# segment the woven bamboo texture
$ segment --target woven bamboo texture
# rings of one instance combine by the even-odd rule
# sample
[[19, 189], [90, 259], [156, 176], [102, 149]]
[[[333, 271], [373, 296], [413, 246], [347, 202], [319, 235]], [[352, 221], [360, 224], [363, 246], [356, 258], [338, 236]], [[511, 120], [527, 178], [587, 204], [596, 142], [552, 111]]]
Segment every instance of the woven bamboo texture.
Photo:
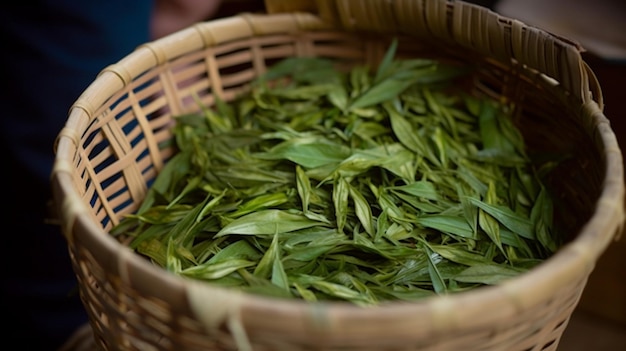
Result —
[[[245, 14], [204, 22], [140, 47], [117, 63], [105, 68], [73, 105], [55, 146], [56, 160], [51, 176], [54, 199], [98, 350], [182, 351], [187, 350], [358, 350], [362, 351], [421, 350], [491, 350], [524, 351], [555, 350], [598, 258], [616, 237], [624, 221], [622, 153], [602, 107], [602, 92], [595, 77], [581, 57], [581, 49], [576, 44], [474, 5], [458, 1], [433, 0], [345, 1], [267, 1], [265, 14]], [[411, 303], [392, 303], [372, 309], [338, 303], [312, 304], [252, 296], [177, 277], [154, 266], [107, 233], [121, 218], [137, 209], [152, 181], [176, 151], [170, 142], [174, 116], [197, 110], [196, 95], [207, 105], [212, 105], [216, 96], [228, 101], [244, 91], [248, 83], [281, 58], [296, 56], [325, 56], [345, 65], [378, 63], [393, 38], [399, 39], [398, 55], [471, 63], [478, 68], [468, 92], [491, 96], [515, 106], [516, 120], [532, 149], [549, 152], [570, 151], [576, 156], [559, 168], [551, 184], [564, 204], [558, 211], [557, 221], [569, 236], [569, 242], [547, 261], [531, 271], [500, 285]]]

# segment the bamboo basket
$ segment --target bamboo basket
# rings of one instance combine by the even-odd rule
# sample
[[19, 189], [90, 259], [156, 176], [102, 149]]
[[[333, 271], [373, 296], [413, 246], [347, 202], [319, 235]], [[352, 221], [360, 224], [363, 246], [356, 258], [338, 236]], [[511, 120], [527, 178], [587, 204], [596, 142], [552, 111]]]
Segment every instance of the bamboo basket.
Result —
[[[104, 69], [73, 105], [55, 145], [56, 159], [51, 178], [55, 202], [98, 350], [345, 350], [495, 350], [518, 351], [555, 350], [597, 260], [620, 232], [624, 217], [623, 157], [608, 120], [603, 113], [602, 91], [594, 75], [581, 56], [582, 49], [574, 43], [475, 5], [458, 1], [432, 0], [368, 0], [265, 1], [267, 13], [245, 14], [204, 22], [141, 46], [120, 61]], [[478, 69], [468, 90], [474, 94], [492, 96], [515, 106], [516, 118], [531, 149], [548, 152], [573, 152], [576, 157], [560, 166], [551, 185], [560, 199], [557, 222], [569, 236], [566, 245], [538, 267], [500, 285], [411, 303], [392, 302], [375, 308], [363, 308], [343, 303], [309, 303], [252, 296], [173, 276], [131, 251], [107, 233], [123, 216], [136, 210], [154, 178], [176, 151], [169, 143], [174, 116], [197, 110], [196, 93], [204, 104], [213, 105], [215, 95], [229, 101], [246, 89], [247, 84], [279, 59], [294, 56], [323, 56], [348, 65], [378, 63], [393, 38], [398, 38], [398, 56], [427, 57], [474, 64]]]

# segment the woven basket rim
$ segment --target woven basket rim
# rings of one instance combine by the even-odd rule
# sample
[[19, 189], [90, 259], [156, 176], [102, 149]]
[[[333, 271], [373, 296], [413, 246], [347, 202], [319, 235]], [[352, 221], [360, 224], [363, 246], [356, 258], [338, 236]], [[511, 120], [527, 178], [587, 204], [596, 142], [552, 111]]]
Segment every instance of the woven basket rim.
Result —
[[[249, 36], [272, 34], [257, 24], [288, 20], [301, 30], [343, 30], [330, 26], [314, 14], [243, 14], [202, 23], [161, 39], [141, 46], [117, 63], [106, 68], [84, 92], [70, 111], [69, 120], [80, 121], [78, 129], [64, 129], [57, 140], [55, 151], [57, 155], [51, 181], [60, 189], [56, 197], [60, 201], [60, 214], [66, 237], [71, 242], [76, 235], [89, 235], [118, 255], [119, 264], [128, 265], [162, 278], [164, 284], [173, 286], [177, 290], [215, 296], [213, 307], [237, 305], [235, 313], [230, 306], [223, 314], [239, 313], [245, 325], [247, 310], [302, 314], [309, 313], [313, 305], [323, 308], [326, 317], [338, 323], [345, 321], [365, 321], [369, 318], [380, 320], [381, 316], [392, 316], [403, 323], [415, 320], [415, 314], [428, 313], [438, 320], [430, 328], [438, 332], [452, 330], [464, 320], [473, 319], [477, 324], [488, 323], [521, 311], [526, 307], [536, 304], [542, 296], [536, 291], [550, 291], [555, 286], [566, 284], [572, 275], [593, 270], [595, 262], [621, 229], [624, 221], [623, 205], [624, 193], [622, 155], [615, 136], [598, 103], [592, 99], [581, 102], [581, 111], [599, 121], [595, 128], [605, 163], [602, 191], [591, 216], [574, 240], [568, 243], [552, 256], [535, 268], [499, 285], [483, 287], [469, 291], [443, 296], [435, 296], [412, 302], [393, 301], [368, 309], [344, 302], [325, 302], [317, 304], [298, 300], [285, 300], [243, 293], [235, 293], [230, 289], [190, 280], [171, 274], [147, 261], [120, 243], [95, 223], [87, 205], [82, 201], [74, 188], [71, 173], [71, 155], [66, 154], [79, 144], [81, 128], [85, 126], [84, 115], [91, 117], [91, 113], [113, 93], [122, 89], [143, 71], [185, 54], [185, 51], [164, 50], [181, 39], [190, 42], [189, 51]], [[215, 29], [225, 26], [239, 26], [246, 22], [250, 28], [224, 38], [218, 36]], [[508, 307], [480, 314], [493, 298], [508, 301]], [[594, 78], [590, 78], [586, 86], [593, 91]], [[467, 310], [461, 314], [457, 313], [460, 306]], [[75, 233], [76, 228], [83, 229], [81, 233]]]

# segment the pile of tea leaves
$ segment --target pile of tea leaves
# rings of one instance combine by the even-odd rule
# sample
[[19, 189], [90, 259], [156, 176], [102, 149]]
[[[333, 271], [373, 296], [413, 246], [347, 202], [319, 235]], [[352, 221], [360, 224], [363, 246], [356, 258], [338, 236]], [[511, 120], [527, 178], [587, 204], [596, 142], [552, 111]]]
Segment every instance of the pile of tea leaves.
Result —
[[218, 101], [213, 108], [203, 108], [201, 113], [178, 116], [174, 131], [179, 152], [164, 166], [136, 214], [126, 216], [112, 232], [137, 252], [173, 274], [259, 294], [310, 301], [342, 300], [361, 305], [373, 305], [392, 300], [415, 300], [431, 295], [455, 293], [504, 281], [535, 267], [558, 249], [560, 242], [553, 229], [553, 203], [541, 179], [550, 169], [533, 164], [527, 154], [523, 137], [514, 125], [507, 106], [483, 97], [470, 96], [459, 89], [455, 82], [472, 70], [428, 59], [396, 59], [395, 41], [376, 70], [361, 65], [342, 72], [330, 60], [309, 57], [289, 58], [271, 67], [264, 76], [252, 83], [249, 91], [229, 103]]

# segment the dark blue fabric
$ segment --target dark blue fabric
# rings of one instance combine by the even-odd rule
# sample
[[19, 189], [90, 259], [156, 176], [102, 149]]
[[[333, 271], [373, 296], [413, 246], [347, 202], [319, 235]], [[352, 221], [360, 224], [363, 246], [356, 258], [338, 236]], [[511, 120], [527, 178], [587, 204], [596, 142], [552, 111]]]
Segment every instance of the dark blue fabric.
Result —
[[2, 311], [4, 340], [6, 345], [15, 345], [20, 350], [56, 350], [78, 326], [88, 321], [76, 291], [77, 285], [70, 264], [66, 244], [59, 227], [45, 222], [50, 216], [47, 205], [51, 198], [49, 179], [54, 158], [52, 144], [64, 124], [71, 105], [104, 67], [119, 60], [143, 43], [149, 41], [149, 20], [152, 9], [151, 0], [68, 0], [24, 1], [3, 4], [0, 14], [0, 83], [2, 87], [0, 98], [0, 137], [3, 167], [2, 178], [4, 208], [2, 237]]

